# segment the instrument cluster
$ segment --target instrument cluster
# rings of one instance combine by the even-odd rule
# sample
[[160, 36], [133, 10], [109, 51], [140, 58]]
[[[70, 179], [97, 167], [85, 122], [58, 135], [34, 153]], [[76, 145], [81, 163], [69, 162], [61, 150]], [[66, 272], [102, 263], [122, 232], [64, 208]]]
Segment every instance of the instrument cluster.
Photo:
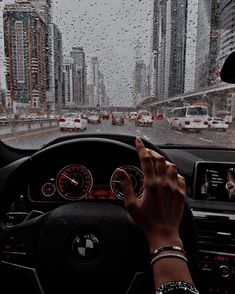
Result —
[[[34, 182], [29, 185], [29, 199], [33, 202], [53, 202], [76, 201], [83, 199], [116, 199], [123, 200], [124, 197], [121, 186], [116, 169], [107, 171], [103, 177], [99, 176], [99, 172], [91, 170], [83, 164], [77, 163], [70, 163], [61, 168], [56, 172], [47, 173], [41, 182]], [[116, 167], [126, 170], [130, 178], [137, 198], [141, 197], [143, 190], [143, 178], [144, 180], [143, 172], [137, 167], [133, 165], [125, 165]]]

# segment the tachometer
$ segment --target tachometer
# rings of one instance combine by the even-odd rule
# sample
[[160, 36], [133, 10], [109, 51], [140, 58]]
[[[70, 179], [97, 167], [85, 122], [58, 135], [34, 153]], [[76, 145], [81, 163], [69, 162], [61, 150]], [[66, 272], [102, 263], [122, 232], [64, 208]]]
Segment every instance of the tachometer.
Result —
[[[143, 190], [143, 182], [144, 176], [141, 170], [138, 168], [134, 166], [131, 165], [121, 166], [120, 168], [126, 171], [131, 179], [134, 191], [138, 198], [142, 196]], [[121, 185], [117, 174], [115, 170], [111, 177], [110, 181], [110, 185], [112, 190], [117, 198], [123, 200], [124, 196], [123, 192], [122, 191]]]
[[53, 196], [56, 190], [56, 188], [54, 184], [49, 182], [47, 183], [46, 183], [43, 185], [41, 189], [42, 193], [45, 197], [49, 197]]
[[90, 191], [92, 187], [93, 183], [93, 179], [91, 173], [87, 168], [82, 165], [78, 164], [72, 164], [65, 167], [59, 172], [57, 176], [56, 183], [57, 189], [61, 196], [66, 199], [69, 200], [79, 200], [85, 197]]

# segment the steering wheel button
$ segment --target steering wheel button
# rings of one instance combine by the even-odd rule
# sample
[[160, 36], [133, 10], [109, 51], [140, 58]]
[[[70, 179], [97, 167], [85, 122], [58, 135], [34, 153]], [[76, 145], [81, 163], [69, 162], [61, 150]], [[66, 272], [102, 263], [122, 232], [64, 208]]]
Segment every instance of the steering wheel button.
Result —
[[13, 263], [22, 265], [26, 265], [28, 264], [27, 255], [25, 252], [9, 252], [3, 251], [2, 254], [1, 260]]

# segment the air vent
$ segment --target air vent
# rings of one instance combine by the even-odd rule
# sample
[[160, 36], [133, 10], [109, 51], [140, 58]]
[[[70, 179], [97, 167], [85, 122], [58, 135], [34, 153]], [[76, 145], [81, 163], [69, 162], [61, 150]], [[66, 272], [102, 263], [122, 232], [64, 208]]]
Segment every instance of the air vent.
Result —
[[219, 252], [231, 253], [235, 253], [235, 221], [228, 218], [220, 217], [215, 218], [215, 217], [211, 218], [211, 217], [206, 216], [204, 217], [195, 217], [196, 225], [198, 234], [199, 246], [200, 250], [207, 250]]

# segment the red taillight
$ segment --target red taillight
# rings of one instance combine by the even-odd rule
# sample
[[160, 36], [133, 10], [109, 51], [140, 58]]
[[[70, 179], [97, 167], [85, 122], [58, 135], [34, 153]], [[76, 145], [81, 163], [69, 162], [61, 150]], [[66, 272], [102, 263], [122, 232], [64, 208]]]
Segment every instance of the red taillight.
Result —
[[185, 125], [190, 125], [190, 121], [185, 121]]
[[60, 118], [59, 121], [60, 122], [65, 122], [65, 119], [64, 118]]
[[73, 121], [79, 123], [80, 121], [80, 119], [78, 118]]
[[204, 125], [208, 125], [208, 121], [204, 121]]

